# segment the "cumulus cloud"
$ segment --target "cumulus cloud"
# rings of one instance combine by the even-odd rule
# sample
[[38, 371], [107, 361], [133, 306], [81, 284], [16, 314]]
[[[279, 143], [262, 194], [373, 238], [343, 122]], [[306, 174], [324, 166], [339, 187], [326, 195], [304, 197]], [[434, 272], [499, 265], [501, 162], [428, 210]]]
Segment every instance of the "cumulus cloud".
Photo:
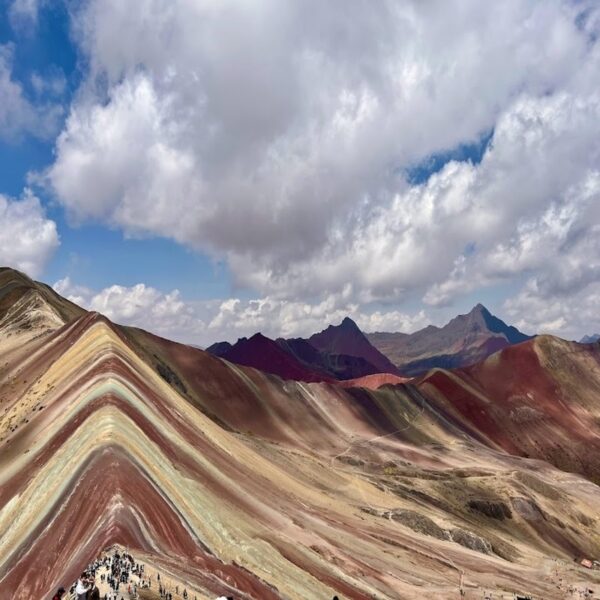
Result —
[[[492, 6], [478, 2], [380, 3], [376, 9], [361, 3], [296, 3], [266, 2], [262, 4], [142, 1], [134, 18], [122, 2], [90, 2], [75, 18], [80, 43], [91, 64], [89, 87], [74, 105], [56, 147], [57, 160], [48, 173], [49, 182], [74, 219], [100, 219], [133, 234], [146, 232], [171, 237], [185, 244], [226, 256], [238, 282], [271, 294], [287, 289], [292, 278], [309, 292], [338, 292], [350, 281], [357, 292], [385, 296], [433, 283], [449, 273], [466, 243], [468, 226], [458, 233], [454, 224], [476, 204], [493, 213], [494, 194], [467, 201], [460, 198], [461, 186], [478, 186], [481, 178], [466, 166], [448, 174], [436, 198], [436, 190], [410, 190], [403, 176], [404, 169], [433, 153], [476, 138], [517, 112], [522, 98], [535, 102], [572, 86], [573, 72], [593, 60], [592, 4], [581, 3], [520, 1]], [[502, 237], [506, 230], [494, 231], [494, 222], [474, 219], [478, 235]], [[449, 242], [439, 265], [438, 244], [426, 241], [440, 235]], [[508, 198], [507, 218], [527, 216]], [[356, 253], [367, 257], [356, 263]]]
[[367, 312], [363, 310], [343, 296], [331, 296], [321, 302], [314, 304], [304, 302], [280, 300], [268, 297], [257, 299], [244, 300], [237, 298], [206, 301], [189, 301], [182, 299], [178, 289], [165, 293], [142, 283], [130, 287], [115, 285], [96, 291], [76, 283], [67, 277], [56, 282], [53, 287], [59, 293], [79, 305], [101, 313], [118, 323], [140, 327], [171, 339], [203, 346], [207, 346], [216, 341], [227, 340], [234, 341], [241, 337], [250, 336], [259, 331], [274, 338], [308, 336], [331, 323], [337, 324], [350, 314], [365, 332], [384, 330], [399, 330], [411, 332], [423, 327], [429, 322], [424, 310], [410, 315], [396, 310]]
[[130, 287], [113, 285], [98, 291], [76, 284], [67, 277], [56, 282], [53, 287], [58, 293], [85, 308], [103, 314], [113, 321], [122, 324], [143, 328], [168, 338], [198, 343], [205, 326], [202, 320], [196, 312], [193, 304], [183, 302], [177, 289], [167, 294], [142, 283]]
[[[564, 93], [542, 98], [522, 98], [499, 122], [494, 138], [494, 145], [477, 168], [463, 165], [453, 167], [474, 173], [469, 185], [461, 190], [461, 197], [473, 206], [462, 222], [476, 245], [468, 254], [460, 254], [454, 261], [447, 277], [429, 288], [423, 300], [430, 304], [441, 305], [461, 293], [468, 292], [484, 285], [534, 273], [556, 292], [561, 284], [564, 291], [571, 291], [594, 280], [599, 273], [595, 265], [600, 258], [600, 248], [596, 241], [600, 218], [600, 145], [597, 138], [600, 133], [600, 96], [594, 89], [583, 93]], [[436, 182], [437, 176], [430, 180], [429, 188]], [[464, 237], [456, 242], [459, 247]]]
[[46, 217], [45, 212], [38, 198], [33, 195], [30, 191], [26, 190], [21, 199], [12, 199], [0, 194], [0, 222], [2, 226], [0, 230], [0, 264], [13, 267], [23, 271], [33, 277], [39, 276], [45, 265], [58, 247], [60, 242], [55, 222]]
[[396, 310], [384, 311], [366, 311], [342, 296], [331, 295], [321, 302], [313, 304], [307, 302], [282, 300], [270, 297], [246, 301], [234, 298], [225, 300], [220, 304], [216, 313], [208, 323], [208, 331], [220, 338], [233, 340], [260, 331], [272, 337], [304, 337], [321, 330], [329, 324], [338, 324], [347, 316], [352, 317], [363, 331], [368, 332], [386, 330], [412, 332], [427, 325], [429, 322], [423, 310], [411, 315]]
[[[373, 313], [372, 303], [419, 297], [432, 306], [441, 307], [483, 286], [533, 277], [551, 295], [566, 286], [585, 288], [596, 280], [597, 270], [582, 263], [599, 256], [589, 239], [600, 221], [596, 183], [600, 154], [600, 43], [600, 9], [594, 1], [524, 0], [509, 3], [453, 2], [380, 2], [377, 6], [341, 1], [324, 3], [267, 1], [262, 3], [141, 0], [135, 15], [119, 0], [92, 0], [74, 14], [74, 31], [91, 69], [56, 144], [56, 159], [45, 178], [73, 220], [106, 222], [130, 235], [161, 235], [227, 260], [236, 284], [250, 288], [264, 300], [224, 307], [222, 317], [257, 322], [274, 309], [288, 332], [304, 319], [303, 304], [317, 307], [333, 298], [346, 298], [344, 307]], [[478, 139], [493, 131], [481, 163], [450, 162], [421, 185], [412, 185], [405, 174], [432, 155]]]
[[579, 340], [585, 335], [594, 333], [600, 329], [600, 318], [598, 312], [598, 307], [600, 300], [600, 284], [597, 280], [578, 290], [561, 295], [548, 295], [543, 284], [536, 278], [531, 278], [515, 297], [507, 299], [504, 306], [507, 315], [513, 318], [515, 325], [526, 330], [555, 335], [568, 339]]
[[62, 96], [65, 92], [67, 84], [67, 81], [63, 71], [57, 67], [50, 68], [48, 74], [42, 74], [38, 72], [33, 72], [30, 78], [31, 85], [38, 96], [42, 97], [46, 95], [57, 97]]

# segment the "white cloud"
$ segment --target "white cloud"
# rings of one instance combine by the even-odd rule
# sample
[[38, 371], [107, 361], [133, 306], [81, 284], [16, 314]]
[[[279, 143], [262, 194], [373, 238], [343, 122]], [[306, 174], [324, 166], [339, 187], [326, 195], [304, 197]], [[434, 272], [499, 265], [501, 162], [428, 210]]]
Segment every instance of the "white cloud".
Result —
[[524, 330], [557, 335], [564, 338], [578, 340], [586, 334], [590, 334], [600, 331], [600, 316], [598, 310], [600, 299], [600, 282], [596, 281], [581, 289], [562, 295], [549, 295], [544, 291], [543, 286], [536, 278], [531, 278], [518, 295], [505, 301], [504, 307], [508, 316], [512, 317], [516, 326]]
[[60, 243], [55, 222], [46, 217], [45, 212], [39, 200], [27, 189], [20, 200], [12, 199], [0, 194], [0, 222], [2, 226], [0, 230], [0, 264], [16, 268], [25, 272], [32, 277], [39, 276], [47, 262], [58, 247]]
[[32, 118], [32, 108], [23, 96], [23, 92], [21, 86], [12, 80], [11, 76], [12, 62], [12, 54], [9, 47], [0, 45], [0, 98], [3, 100], [0, 103], [0, 135], [6, 135], [17, 131], [28, 124]]
[[[320, 3], [267, 1], [262, 3], [140, 0], [134, 13], [120, 0], [92, 0], [74, 14], [74, 30], [90, 65], [89, 77], [77, 97], [56, 146], [56, 160], [47, 173], [47, 181], [74, 221], [103, 221], [131, 235], [161, 235], [225, 259], [237, 284], [254, 290], [261, 300], [224, 302], [216, 314], [203, 315], [206, 331], [249, 332], [259, 329], [292, 336], [351, 313], [367, 328], [405, 329], [424, 319], [391, 310], [376, 317], [372, 304], [421, 297], [427, 305], [441, 307], [486, 285], [529, 280], [513, 309], [540, 295], [547, 301], [583, 298], [600, 278], [598, 171], [600, 162], [600, 10], [594, 1], [530, 0], [490, 4], [474, 0], [364, 4], [339, 1]], [[475, 140], [491, 129], [494, 135], [481, 163], [451, 162], [422, 185], [410, 185], [403, 173], [429, 155]], [[566, 315], [551, 313], [540, 324], [569, 327]]]
[[13, 0], [8, 11], [8, 14], [12, 27], [18, 31], [29, 31], [37, 26], [40, 4], [40, 0]]
[[84, 286], [73, 283], [68, 276], [58, 281], [53, 285], [53, 289], [62, 296], [79, 305], [88, 309], [90, 308], [90, 300], [94, 294], [92, 290]]
[[12, 77], [13, 51], [11, 45], [0, 45], [0, 138], [12, 139], [23, 133], [27, 133], [36, 137], [46, 139], [56, 134], [59, 126], [59, 121], [63, 113], [63, 108], [58, 104], [50, 102], [44, 102], [37, 104], [33, 104], [26, 98], [22, 85]]
[[[68, 118], [66, 129], [58, 139], [57, 148], [60, 157], [52, 169], [51, 178], [56, 189], [61, 190], [62, 201], [76, 218], [90, 217], [122, 225], [129, 232], [146, 231], [167, 235], [171, 232], [176, 239], [185, 240], [185, 232], [195, 219], [195, 198], [197, 194], [194, 170], [197, 166], [192, 155], [175, 147], [170, 138], [178, 133], [176, 125], [164, 120], [169, 111], [169, 100], [157, 98], [150, 81], [142, 75], [131, 81], [126, 81], [113, 91], [110, 102], [106, 106], [94, 105], [89, 107], [90, 113], [74, 111]], [[85, 188], [84, 199], [80, 196]]]
[[130, 287], [115, 285], [96, 291], [72, 282], [67, 276], [53, 285], [54, 289], [60, 294], [83, 307], [103, 314], [114, 322], [143, 328], [168, 338], [197, 343], [205, 327], [203, 322], [195, 312], [194, 305], [183, 302], [177, 289], [165, 294], [154, 288], [141, 283]]
[[228, 299], [221, 303], [208, 325], [209, 332], [218, 332], [217, 339], [232, 339], [253, 334], [258, 330], [271, 337], [306, 337], [324, 328], [330, 324], [339, 324], [347, 315], [354, 319], [364, 332], [387, 330], [411, 332], [426, 326], [429, 322], [424, 311], [411, 315], [396, 310], [384, 311], [371, 311], [360, 307], [342, 296], [331, 295], [320, 303], [312, 304], [307, 302], [282, 300], [269, 297], [253, 300]]
[[[386, 298], [444, 283], [472, 235], [497, 242], [508, 237], [512, 223], [532, 216], [540, 203], [508, 197], [499, 200], [499, 192], [537, 194], [522, 178], [533, 167], [536, 184], [558, 165], [529, 153], [524, 146], [537, 144], [534, 136], [552, 134], [552, 119], [536, 112], [549, 96], [548, 106], [565, 95], [574, 104], [592, 94], [577, 74], [586, 71], [595, 83], [596, 48], [590, 41], [595, 14], [593, 4], [526, 0], [510, 3], [382, 2], [375, 8], [357, 3], [265, 2], [261, 4], [144, 0], [133, 15], [124, 2], [92, 1], [74, 17], [80, 43], [91, 62], [90, 80], [74, 106], [57, 146], [57, 159], [47, 176], [58, 197], [76, 220], [100, 219], [133, 234], [154, 233], [227, 258], [237, 282], [269, 295], [286, 296], [339, 293], [349, 281], [359, 300], [365, 295]], [[408, 189], [401, 170], [434, 152], [474, 139], [495, 126], [496, 132], [490, 166], [453, 165], [425, 188]], [[541, 187], [547, 203], [555, 190], [548, 185]], [[512, 152], [510, 134], [522, 151]]]
[[352, 316], [364, 331], [391, 330], [414, 331], [428, 324], [428, 319], [423, 310], [412, 315], [393, 310], [389, 311], [372, 311], [362, 310], [342, 296], [332, 296], [316, 304], [280, 300], [268, 297], [248, 300], [236, 298], [200, 302], [183, 300], [177, 290], [165, 293], [142, 283], [130, 287], [114, 285], [98, 291], [76, 284], [68, 277], [56, 282], [53, 287], [60, 294], [89, 310], [100, 312], [115, 322], [140, 327], [171, 339], [206, 346], [216, 341], [227, 340], [234, 341], [241, 337], [250, 336], [259, 331], [274, 338], [308, 336], [332, 323], [340, 323], [345, 316]]
[[63, 71], [57, 67], [53, 69], [49, 69], [48, 73], [44, 75], [37, 72], [33, 72], [30, 78], [31, 84], [36, 94], [41, 97], [45, 94], [56, 97], [62, 96], [65, 92], [67, 84], [67, 81]]

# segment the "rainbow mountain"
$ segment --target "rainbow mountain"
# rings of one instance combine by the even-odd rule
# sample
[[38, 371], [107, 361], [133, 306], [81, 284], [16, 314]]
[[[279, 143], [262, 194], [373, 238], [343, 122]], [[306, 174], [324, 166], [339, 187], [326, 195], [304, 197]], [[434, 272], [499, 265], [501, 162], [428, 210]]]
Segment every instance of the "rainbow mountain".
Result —
[[600, 556], [600, 349], [543, 335], [504, 349], [472, 367], [449, 371], [436, 368], [409, 382], [372, 388], [342, 386], [335, 382], [309, 383], [289, 381], [132, 328], [120, 326], [70, 303], [48, 287], [7, 268], [0, 273], [0, 600], [26, 600], [49, 597], [57, 586], [70, 584], [88, 563], [114, 543], [133, 550], [155, 569], [168, 574], [202, 599], [231, 594], [238, 599], [368, 599], [457, 598], [461, 581], [468, 594], [530, 592], [548, 599], [562, 597], [550, 574], [559, 560], [564, 580], [594, 580], [594, 573], [581, 571], [573, 559]]

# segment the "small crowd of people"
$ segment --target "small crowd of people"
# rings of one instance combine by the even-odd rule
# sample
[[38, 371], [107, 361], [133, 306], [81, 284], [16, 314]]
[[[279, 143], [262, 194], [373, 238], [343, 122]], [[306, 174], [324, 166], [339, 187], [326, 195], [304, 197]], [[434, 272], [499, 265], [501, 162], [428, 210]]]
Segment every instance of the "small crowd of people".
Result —
[[[131, 555], [126, 553], [121, 554], [116, 549], [113, 555], [105, 555], [102, 559], [94, 561], [70, 588], [70, 598], [74, 595], [77, 600], [118, 600], [121, 593], [120, 598], [124, 600], [123, 593], [127, 594], [128, 598], [137, 597], [137, 587], [150, 587], [150, 578], [144, 579], [144, 565], [136, 562]], [[65, 600], [66, 589], [60, 586], [52, 600]], [[102, 595], [97, 584], [98, 580], [111, 590]], [[137, 576], [136, 581], [132, 580], [132, 575]]]
[[[153, 589], [153, 576], [146, 575], [144, 564], [136, 562], [132, 556], [126, 552], [119, 553], [119, 549], [115, 549], [113, 555], [105, 554], [102, 558], [91, 563], [74, 584], [70, 587], [70, 594], [66, 595], [65, 587], [60, 587], [51, 600], [70, 600], [74, 597], [78, 600], [122, 600], [134, 598], [138, 598], [138, 589], [142, 588]], [[173, 600], [173, 588], [177, 597], [187, 600], [198, 600], [196, 595], [191, 596], [185, 588], [180, 591], [180, 585], [171, 586], [168, 590], [161, 578], [160, 573], [156, 573], [154, 587], [162, 600]], [[104, 588], [108, 587], [109, 591], [102, 595], [97, 584], [98, 580]], [[234, 600], [234, 596], [220, 596], [215, 600]], [[336, 595], [332, 600], [339, 600]]]
[[[127, 586], [128, 597], [136, 596], [138, 581], [143, 581], [144, 565], [136, 563], [132, 556], [126, 553], [120, 554], [116, 549], [112, 556], [106, 555], [101, 559], [92, 563], [70, 590], [75, 593], [77, 600], [101, 600], [100, 592], [96, 583], [98, 576], [101, 583], [105, 583], [111, 591], [104, 594], [104, 600], [117, 600], [122, 585]], [[132, 582], [131, 575], [136, 575], [139, 580]], [[100, 570], [107, 571], [98, 574]]]
[[[180, 591], [180, 586], [176, 585], [168, 589], [158, 572], [154, 581], [152, 575], [146, 575], [144, 564], [136, 562], [129, 553], [115, 549], [112, 555], [108, 554], [90, 564], [71, 587], [68, 596], [64, 587], [60, 587], [51, 600], [69, 600], [74, 597], [78, 600], [121, 600], [138, 597], [138, 589], [156, 589], [162, 600], [173, 600], [173, 588], [176, 595], [184, 600], [198, 600], [196, 595], [191, 596], [185, 588]], [[110, 590], [102, 595], [98, 586], [99, 581], [105, 589], [107, 586]], [[221, 596], [216, 600], [234, 600], [233, 596]]]

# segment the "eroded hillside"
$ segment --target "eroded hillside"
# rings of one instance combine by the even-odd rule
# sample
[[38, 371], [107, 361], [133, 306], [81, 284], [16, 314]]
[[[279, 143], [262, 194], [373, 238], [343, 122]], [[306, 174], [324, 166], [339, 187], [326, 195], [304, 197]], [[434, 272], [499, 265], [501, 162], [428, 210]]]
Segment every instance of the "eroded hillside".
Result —
[[[238, 598], [384, 598], [456, 598], [462, 575], [468, 597], [480, 597], [482, 589], [504, 592], [527, 591], [549, 598], [563, 597], [550, 575], [556, 558], [572, 564], [575, 557], [600, 555], [600, 488], [592, 482], [598, 446], [598, 358], [596, 350], [543, 338], [507, 349], [478, 366], [461, 372], [434, 371], [422, 380], [372, 389], [286, 381], [135, 329], [119, 327], [98, 314], [81, 312], [67, 317], [59, 310], [62, 300], [48, 296], [49, 306], [64, 322], [42, 327], [34, 336], [2, 307], [10, 335], [0, 332], [0, 444], [0, 598], [42, 598], [58, 585], [72, 582], [82, 568], [114, 543], [137, 551], [151, 568], [161, 569], [204, 599], [231, 592]], [[563, 576], [575, 580], [584, 576], [571, 565]]]

